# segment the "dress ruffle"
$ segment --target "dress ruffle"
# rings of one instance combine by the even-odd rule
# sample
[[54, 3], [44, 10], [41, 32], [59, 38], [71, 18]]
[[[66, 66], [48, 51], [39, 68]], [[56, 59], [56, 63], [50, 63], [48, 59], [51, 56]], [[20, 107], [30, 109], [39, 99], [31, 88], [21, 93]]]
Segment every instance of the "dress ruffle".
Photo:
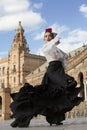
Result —
[[81, 85], [80, 87], [76, 87], [77, 85], [77, 83], [74, 78], [66, 74], [65, 74], [64, 70], [60, 61], [54, 61], [56, 62], [51, 62], [48, 67], [47, 71], [44, 76], [42, 81], [41, 85], [34, 86], [34, 87], [28, 83], [25, 83], [23, 87], [20, 89], [18, 93], [12, 93], [11, 95], [11, 99], [12, 97], [13, 101], [10, 105], [11, 110], [13, 114], [12, 113], [11, 117], [16, 119], [15, 120], [11, 125], [13, 127], [28, 127], [31, 119], [39, 114], [45, 116], [47, 121], [50, 125], [54, 124], [58, 125], [61, 124], [61, 121], [65, 120], [65, 113], [71, 110], [72, 110], [73, 107], [79, 105], [82, 100], [82, 97], [78, 97], [78, 94], [81, 90]]

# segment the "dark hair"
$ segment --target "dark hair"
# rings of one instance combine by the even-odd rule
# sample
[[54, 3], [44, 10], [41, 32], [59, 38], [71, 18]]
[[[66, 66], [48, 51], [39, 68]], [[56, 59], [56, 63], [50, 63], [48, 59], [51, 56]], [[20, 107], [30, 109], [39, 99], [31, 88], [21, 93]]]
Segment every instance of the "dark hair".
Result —
[[51, 33], [52, 37], [52, 39], [54, 39], [54, 35], [55, 34]]

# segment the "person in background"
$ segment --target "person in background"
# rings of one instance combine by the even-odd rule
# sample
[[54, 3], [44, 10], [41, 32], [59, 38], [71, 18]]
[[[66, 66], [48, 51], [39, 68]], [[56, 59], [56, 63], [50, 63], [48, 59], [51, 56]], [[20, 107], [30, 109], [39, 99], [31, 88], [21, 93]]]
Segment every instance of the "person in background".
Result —
[[61, 125], [64, 123], [61, 121], [65, 120], [65, 113], [71, 110], [76, 106], [79, 105], [82, 100], [82, 97], [78, 97], [78, 94], [81, 90], [81, 84], [79, 87], [75, 87], [77, 86], [77, 82], [74, 78], [69, 75], [65, 73], [67, 58], [67, 54], [61, 50], [57, 47], [60, 43], [60, 41], [57, 36], [57, 33], [52, 32], [52, 28], [47, 28], [45, 31], [44, 36], [44, 40], [45, 42], [42, 48], [41, 47], [41, 51], [46, 58], [48, 63], [47, 71], [46, 72], [43, 77], [42, 81], [40, 85], [33, 86], [28, 83], [25, 83], [23, 87], [20, 89], [18, 93], [12, 93], [11, 96], [13, 100], [13, 101], [10, 105], [11, 110], [13, 114], [12, 115], [11, 117], [16, 119], [11, 123], [12, 128], [13, 127], [28, 127], [32, 118], [35, 116], [35, 117], [39, 114], [45, 116], [48, 123], [51, 125], [55, 124], [56, 125]]

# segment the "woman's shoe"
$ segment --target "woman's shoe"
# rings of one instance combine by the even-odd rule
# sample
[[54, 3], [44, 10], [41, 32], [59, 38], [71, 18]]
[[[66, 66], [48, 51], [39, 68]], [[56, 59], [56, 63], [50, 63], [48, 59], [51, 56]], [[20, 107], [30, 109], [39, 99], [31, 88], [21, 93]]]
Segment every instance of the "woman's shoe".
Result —
[[13, 127], [17, 127], [18, 125], [17, 121], [15, 119], [15, 121], [11, 123], [12, 128]]
[[55, 125], [63, 125], [63, 123], [59, 122]]
[[29, 118], [25, 117], [24, 119], [19, 121], [18, 123], [18, 127], [22, 128], [23, 127], [29, 127], [30, 122], [31, 118], [27, 117]]

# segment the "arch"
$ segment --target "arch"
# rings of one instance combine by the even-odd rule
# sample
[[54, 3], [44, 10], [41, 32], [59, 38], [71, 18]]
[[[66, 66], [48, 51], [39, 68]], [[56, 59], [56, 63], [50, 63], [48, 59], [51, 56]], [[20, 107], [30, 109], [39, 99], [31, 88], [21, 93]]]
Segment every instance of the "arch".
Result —
[[2, 116], [2, 97], [0, 95], [0, 116]]
[[79, 83], [81, 88], [80, 95], [83, 99], [83, 102], [85, 98], [84, 87], [84, 80], [83, 82], [84, 78], [83, 73], [81, 72], [79, 72], [78, 77]]
[[83, 82], [83, 73], [81, 72], [80, 71], [78, 75], [79, 81], [79, 82]]

